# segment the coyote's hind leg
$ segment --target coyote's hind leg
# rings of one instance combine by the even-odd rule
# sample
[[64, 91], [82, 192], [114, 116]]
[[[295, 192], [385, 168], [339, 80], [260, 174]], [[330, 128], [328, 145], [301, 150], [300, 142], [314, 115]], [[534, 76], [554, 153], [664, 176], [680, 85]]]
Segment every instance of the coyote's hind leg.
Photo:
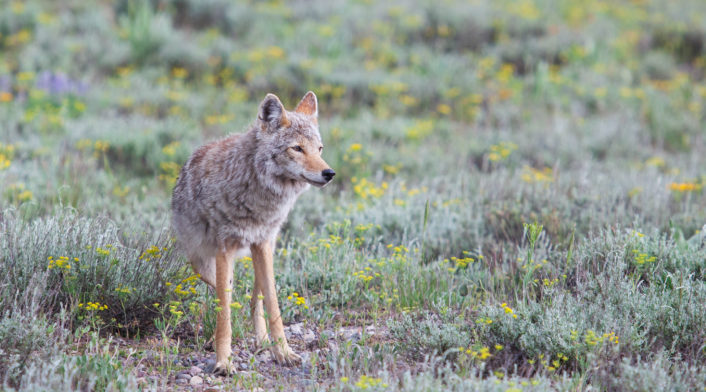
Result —
[[235, 252], [231, 251], [219, 250], [216, 256], [215, 263], [216, 277], [215, 282], [216, 294], [219, 301], [218, 306], [220, 308], [217, 317], [215, 336], [216, 364], [213, 372], [220, 374], [227, 374], [231, 373], [233, 369], [230, 362], [232, 335], [231, 322], [231, 300], [233, 276], [233, 259]]

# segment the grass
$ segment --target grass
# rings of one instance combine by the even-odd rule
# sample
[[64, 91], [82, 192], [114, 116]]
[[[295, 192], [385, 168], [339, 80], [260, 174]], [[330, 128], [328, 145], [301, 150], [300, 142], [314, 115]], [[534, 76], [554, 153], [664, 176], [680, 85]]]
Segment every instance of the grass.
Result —
[[248, 127], [264, 94], [274, 91], [290, 109], [308, 89], [317, 92], [325, 159], [338, 173], [331, 186], [303, 194], [282, 230], [275, 257], [278, 287], [285, 325], [301, 324], [316, 339], [290, 338], [307, 363], [290, 371], [260, 360], [252, 346], [248, 307], [252, 273], [251, 259], [238, 260], [233, 295], [234, 343], [249, 371], [232, 378], [211, 380], [227, 389], [384, 390], [703, 390], [706, 386], [704, 341], [706, 289], [706, 148], [703, 128], [706, 104], [706, 7], [698, 0], [625, 2], [525, 0], [374, 3], [370, 1], [286, 3], [282, 2], [174, 1], [53, 2], [35, 0], [12, 2], [0, 10], [0, 380], [5, 390], [121, 390], [173, 388], [184, 359], [209, 352], [217, 305], [211, 292], [193, 275], [183, 255], [174, 250], [168, 223], [170, 192], [180, 167], [199, 144]]

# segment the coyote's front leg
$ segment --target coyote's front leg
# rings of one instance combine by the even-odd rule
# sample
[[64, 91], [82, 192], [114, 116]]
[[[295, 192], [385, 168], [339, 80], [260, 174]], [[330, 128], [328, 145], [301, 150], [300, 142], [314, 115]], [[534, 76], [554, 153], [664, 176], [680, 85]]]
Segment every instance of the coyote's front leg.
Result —
[[220, 249], [216, 256], [216, 292], [219, 302], [218, 306], [220, 309], [217, 316], [215, 335], [216, 365], [214, 369], [214, 373], [227, 375], [232, 372], [233, 368], [230, 362], [232, 337], [231, 320], [231, 302], [233, 271], [233, 252], [222, 251]]
[[[260, 244], [255, 244], [251, 245], [251, 250], [255, 274], [256, 288], [253, 293], [258, 293], [257, 285], [259, 286], [264, 297], [264, 301], [265, 307], [268, 313], [270, 332], [273, 344], [272, 352], [277, 362], [292, 365], [301, 361], [301, 357], [295, 353], [289, 346], [286, 339], [277, 298], [273, 267], [273, 249], [270, 241], [266, 241]], [[257, 332], [257, 324], [258, 322], [256, 318], [255, 323]]]

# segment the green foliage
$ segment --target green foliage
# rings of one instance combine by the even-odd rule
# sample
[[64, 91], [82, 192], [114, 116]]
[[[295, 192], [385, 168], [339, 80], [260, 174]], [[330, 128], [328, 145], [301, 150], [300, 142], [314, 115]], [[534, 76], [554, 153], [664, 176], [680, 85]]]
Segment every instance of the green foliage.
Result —
[[[0, 241], [4, 263], [0, 267], [3, 278], [3, 298], [0, 302], [0, 309], [8, 311], [17, 307], [13, 287], [24, 287], [30, 299], [40, 306], [33, 311], [52, 312], [64, 306], [77, 310], [78, 319], [91, 318], [98, 312], [102, 321], [120, 329], [135, 329], [140, 327], [147, 315], [155, 313], [151, 308], [152, 304], [162, 300], [168, 290], [166, 283], [183, 274], [182, 263], [170, 249], [172, 245], [165, 235], [157, 233], [153, 236], [131, 236], [127, 230], [121, 234], [115, 224], [104, 218], [81, 218], [71, 210], [59, 210], [56, 215], [35, 220], [30, 224], [24, 224], [17, 214], [9, 210], [5, 213], [1, 228], [3, 235]], [[147, 245], [152, 237], [157, 245]]]
[[[38, 318], [30, 309], [22, 309], [18, 306], [14, 312], [6, 311], [0, 319], [0, 367], [3, 371], [5, 384], [15, 384], [24, 373], [29, 365], [41, 358], [52, 346], [56, 337], [53, 336], [55, 326], [42, 317]], [[58, 330], [58, 334], [63, 332]]]
[[[86, 336], [88, 340], [83, 353], [70, 355], [59, 350], [67, 350], [69, 346], [60, 346], [55, 344], [66, 342], [54, 342], [55, 347], [42, 353], [42, 355], [33, 357], [26, 365], [26, 369], [18, 369], [18, 363], [12, 363], [7, 369], [4, 382], [4, 389], [9, 391], [22, 390], [96, 390], [125, 391], [134, 390], [137, 386], [135, 377], [124, 369], [117, 351], [110, 347], [110, 342], [100, 338], [95, 332]], [[87, 331], [83, 330], [77, 338]]]
[[121, 18], [120, 23], [130, 47], [132, 60], [138, 64], [144, 64], [148, 58], [158, 52], [164, 43], [174, 32], [171, 28], [171, 23], [170, 18], [166, 15], [154, 13], [151, 3], [146, 1], [128, 1], [128, 13]]
[[391, 334], [398, 342], [401, 351], [417, 360], [422, 360], [429, 356], [446, 355], [448, 350], [463, 346], [467, 346], [470, 342], [469, 332], [463, 330], [463, 325], [449, 320], [443, 320], [434, 314], [424, 314], [416, 318], [405, 313], [399, 320], [391, 321], [389, 326]]

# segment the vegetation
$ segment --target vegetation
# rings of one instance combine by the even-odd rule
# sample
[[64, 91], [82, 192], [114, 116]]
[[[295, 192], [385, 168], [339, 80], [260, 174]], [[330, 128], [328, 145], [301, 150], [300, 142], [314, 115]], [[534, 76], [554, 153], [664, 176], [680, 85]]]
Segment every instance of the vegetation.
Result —
[[0, 7], [0, 381], [4, 390], [116, 390], [190, 388], [175, 378], [189, 360], [209, 351], [217, 304], [174, 246], [169, 227], [169, 196], [180, 166], [199, 144], [248, 127], [264, 94], [274, 91], [290, 109], [308, 89], [318, 93], [325, 158], [338, 174], [330, 187], [305, 193], [294, 208], [278, 242], [275, 268], [285, 323], [313, 333], [313, 341], [293, 333], [290, 343], [306, 360], [300, 368], [288, 369], [268, 362], [253, 346], [248, 304], [253, 275], [250, 258], [237, 261], [233, 310], [235, 356], [245, 370], [232, 377], [205, 380], [224, 389], [385, 390], [704, 390], [706, 386], [706, 189], [706, 3], [700, 0], [660, 1], [541, 0], [232, 2], [225, 0], [79, 1], [17, 0]]

